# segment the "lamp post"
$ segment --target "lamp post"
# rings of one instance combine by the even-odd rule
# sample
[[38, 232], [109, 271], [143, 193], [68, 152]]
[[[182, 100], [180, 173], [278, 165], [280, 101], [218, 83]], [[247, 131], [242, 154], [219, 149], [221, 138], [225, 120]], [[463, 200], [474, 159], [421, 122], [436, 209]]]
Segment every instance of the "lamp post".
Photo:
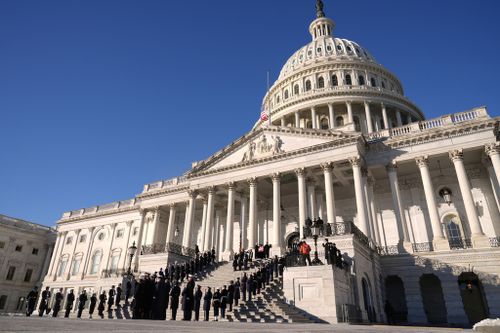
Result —
[[314, 221], [313, 226], [312, 224], [311, 231], [313, 236], [315, 248], [314, 256], [314, 260], [312, 262], [313, 265], [323, 265], [322, 261], [320, 260], [318, 256], [317, 241], [319, 236], [320, 230], [320, 229], [316, 221]]
[[131, 267], [133, 258], [136, 253], [137, 249], [137, 247], [135, 245], [135, 240], [132, 245], [128, 248], [128, 252], [130, 257], [130, 260], [128, 270], [128, 276], [132, 275], [131, 274]]
[[452, 193], [450, 189], [445, 187], [439, 191], [439, 194], [448, 205], [449, 207], [451, 203], [452, 202], [451, 197], [452, 197]]
[[174, 231], [174, 237], [177, 238], [179, 234], [179, 229], [177, 226]]

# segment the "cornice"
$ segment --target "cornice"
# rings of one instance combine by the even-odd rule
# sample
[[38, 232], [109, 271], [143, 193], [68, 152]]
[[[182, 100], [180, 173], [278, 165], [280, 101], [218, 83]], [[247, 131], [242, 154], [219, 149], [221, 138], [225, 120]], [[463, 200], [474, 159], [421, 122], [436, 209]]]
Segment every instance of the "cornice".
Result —
[[182, 185], [184, 186], [155, 190], [153, 190], [149, 192], [138, 194], [136, 197], [140, 199], [150, 199], [156, 197], [162, 196], [166, 194], [170, 194], [189, 190], [189, 185]]
[[119, 208], [115, 210], [111, 210], [100, 212], [92, 213], [94, 214], [83, 215], [72, 217], [61, 219], [57, 222], [57, 225], [62, 225], [67, 223], [93, 218], [106, 216], [111, 215], [126, 213], [135, 211], [139, 211], [140, 208], [139, 205], [134, 205], [136, 206], [130, 207]]

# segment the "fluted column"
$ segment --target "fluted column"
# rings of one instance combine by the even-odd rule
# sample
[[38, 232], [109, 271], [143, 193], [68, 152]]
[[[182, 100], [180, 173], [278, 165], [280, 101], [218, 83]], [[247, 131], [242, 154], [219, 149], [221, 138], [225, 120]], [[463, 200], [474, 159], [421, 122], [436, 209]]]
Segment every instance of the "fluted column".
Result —
[[166, 244], [170, 243], [172, 242], [175, 231], [175, 227], [176, 211], [177, 208], [175, 203], [171, 203], [169, 206], [169, 220], [167, 230], [166, 241], [165, 239]]
[[348, 122], [349, 124], [354, 123], [353, 116], [352, 107], [352, 103], [349, 101], [346, 102], [346, 103], [348, 118]]
[[373, 125], [371, 116], [371, 112], [369, 102], [366, 102], [365, 100], [364, 104], [365, 112], [365, 116], [367, 123], [367, 127], [368, 133], [372, 133], [373, 131]]
[[197, 194], [197, 192], [193, 191], [188, 191], [188, 192], [189, 197], [188, 206], [186, 210], [186, 216], [183, 234], [183, 238], [182, 245], [187, 248], [191, 247], [190, 241], [191, 237], [191, 231], [195, 213], [196, 205], [196, 201], [195, 201]]
[[384, 103], [381, 103], [382, 112], [384, 127], [384, 129], [390, 129], [390, 124], [388, 120], [387, 112], [386, 107]]
[[367, 181], [368, 198], [370, 213], [371, 211], [372, 221], [372, 229], [374, 233], [375, 240], [377, 244], [381, 244], [381, 240], [379, 228], [378, 223], [378, 218], [376, 205], [375, 201], [374, 190], [374, 179], [370, 178]]
[[437, 206], [433, 187], [429, 169], [428, 166], [429, 162], [428, 160], [428, 156], [416, 157], [416, 162], [420, 170], [427, 205], [428, 213], [430, 218], [432, 230], [434, 236], [433, 241], [435, 250], [444, 250], [449, 249], [449, 245], [445, 244], [443, 232], [441, 228]]
[[234, 203], [235, 185], [233, 181], [228, 184], [228, 194], [227, 213], [225, 233], [225, 256], [224, 254], [225, 259], [229, 260], [233, 253], [233, 239], [234, 231], [233, 233], [234, 213]]
[[316, 109], [317, 108], [313, 107], [311, 109], [312, 126], [313, 129], [317, 129], [318, 128], [317, 124]]
[[273, 190], [273, 239], [272, 243], [273, 255], [281, 255], [282, 242], [281, 239], [281, 204], [280, 181], [280, 174], [275, 172], [272, 176]]
[[400, 244], [401, 246], [407, 245], [404, 243], [409, 243], [409, 234], [407, 228], [406, 218], [404, 212], [402, 204], [397, 173], [397, 165], [394, 161], [386, 166], [391, 190], [393, 209], [394, 209]]
[[294, 113], [295, 123], [295, 127], [298, 128], [300, 127], [300, 117], [298, 112], [296, 112]]
[[91, 253], [94, 241], [94, 234], [95, 227], [90, 227], [92, 228], [88, 228], [88, 235], [89, 239], [88, 240], [88, 244], [87, 248], [85, 252], [83, 263], [83, 267], [81, 277], [82, 281], [83, 280], [87, 272], [89, 260]]
[[490, 158], [494, 171], [495, 171], [497, 184], [500, 183], [500, 143], [498, 142], [494, 142], [496, 143], [492, 143], [485, 145], [485, 151], [489, 158]]
[[364, 199], [365, 195], [364, 196], [363, 182], [361, 170], [362, 165], [362, 161], [360, 157], [357, 156], [349, 159], [353, 172], [356, 202], [357, 212], [358, 227], [364, 234], [368, 236], [369, 234], [367, 216], [366, 203]]
[[145, 243], [151, 245], [155, 244], [158, 231], [159, 222], [160, 216], [160, 209], [159, 207], [155, 207], [154, 215], [152, 219], [148, 228], [147, 243]]
[[201, 230], [201, 234], [200, 241], [201, 243], [199, 247], [201, 251], [204, 251], [205, 249], [205, 241], [207, 218], [207, 211], [208, 203], [206, 198], [203, 198], [202, 203], [203, 203], [202, 216], [201, 225], [202, 223]]
[[248, 181], [250, 186], [249, 209], [249, 221], [248, 244], [248, 248], [252, 248], [256, 244], [257, 218], [257, 178], [250, 178]]
[[470, 183], [467, 175], [463, 161], [463, 153], [462, 149], [457, 149], [450, 152], [449, 156], [453, 163], [455, 168], [462, 197], [472, 237], [485, 235], [482, 231], [480, 223], [478, 218], [474, 200], [472, 196]]
[[307, 187], [308, 201], [308, 208], [309, 206], [308, 216], [313, 220], [317, 218], [316, 200], [315, 187], [314, 181], [311, 179], [308, 183]]
[[329, 125], [330, 129], [334, 129], [335, 127], [335, 117], [333, 103], [329, 103], [328, 105], [329, 113]]
[[332, 176], [333, 164], [331, 163], [325, 163], [320, 165], [323, 171], [324, 176], [325, 188], [325, 193], [327, 213], [327, 223], [335, 223], [336, 214], [335, 209], [334, 195], [333, 186]]
[[240, 212], [241, 241], [240, 245], [241, 249], [239, 250], [243, 250], [246, 249], [247, 245], [247, 223], [246, 219], [247, 211], [247, 206], [248, 202], [246, 201], [248, 200], [245, 194], [242, 194], [241, 197], [241, 203], [240, 201], [241, 207]]
[[208, 190], [207, 212], [206, 213], [206, 226], [204, 246], [206, 252], [212, 248], [211, 239], [212, 241], [212, 232], [214, 225], [214, 199], [215, 189], [212, 185]]
[[298, 186], [298, 191], [299, 213], [299, 227], [300, 239], [304, 238], [304, 226], [306, 218], [307, 210], [306, 186], [305, 181], [305, 168], [300, 168], [295, 170], [297, 176]]
[[53, 269], [57, 260], [57, 256], [59, 249], [60, 244], [61, 242], [62, 234], [58, 232], [57, 236], [52, 257], [50, 263], [47, 275], [50, 276], [54, 275], [53, 274]]

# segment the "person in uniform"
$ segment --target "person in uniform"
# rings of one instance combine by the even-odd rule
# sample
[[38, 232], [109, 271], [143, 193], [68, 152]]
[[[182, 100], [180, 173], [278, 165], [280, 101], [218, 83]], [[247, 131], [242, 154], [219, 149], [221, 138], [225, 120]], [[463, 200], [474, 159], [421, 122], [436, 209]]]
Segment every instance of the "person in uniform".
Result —
[[219, 314], [219, 310], [221, 303], [221, 293], [219, 288], [217, 288], [215, 293], [213, 295], [213, 301], [214, 317], [214, 321], [218, 321]]
[[230, 312], [232, 311], [234, 294], [234, 282], [231, 280], [227, 289], [227, 304], [229, 308], [228, 311]]
[[56, 293], [55, 298], [55, 302], [54, 304], [52, 316], [55, 317], [57, 317], [59, 312], [61, 308], [61, 304], [64, 297], [63, 294], [63, 288], [59, 288], [61, 289]]
[[120, 304], [122, 295], [122, 292], [121, 283], [119, 283], [116, 289], [116, 296], [115, 305], [117, 308], [121, 306]]
[[39, 306], [39, 316], [42, 317], [45, 312], [48, 308], [48, 303], [51, 296], [51, 291], [50, 293], [49, 287], [45, 287], [47, 288], [41, 293], [41, 300]]
[[238, 306], [240, 297], [240, 288], [241, 286], [240, 279], [239, 276], [234, 284], [233, 298], [234, 300], [234, 306]]
[[36, 303], [38, 296], [38, 287], [35, 286], [28, 294], [27, 297], [27, 302], [26, 315], [29, 317], [33, 313], [35, 309]]
[[204, 296], [203, 297], [204, 302], [203, 306], [204, 314], [204, 321], [208, 321], [209, 319], [210, 308], [212, 299], [212, 294], [210, 286], [209, 288], [208, 286]]
[[71, 310], [73, 308], [73, 304], [75, 299], [75, 297], [73, 289], [71, 289], [69, 294], [67, 295], [65, 313], [65, 318], [68, 318]]
[[227, 287], [228, 286], [224, 285], [222, 290], [221, 293], [220, 309], [221, 319], [225, 319], [225, 311], [227, 306], [228, 300], [228, 292]]
[[246, 273], [244, 273], [241, 279], [241, 292], [243, 301], [246, 302], [247, 297], [246, 296], [247, 284], [248, 278]]
[[181, 291], [177, 281], [175, 281], [173, 286], [170, 292], [171, 300], [170, 299], [171, 316], [171, 320], [176, 320], [177, 308], [178, 310], [179, 302], [179, 298]]
[[201, 301], [203, 294], [201, 290], [201, 286], [199, 285], [198, 285], [194, 294], [194, 307], [195, 317], [195, 321], [199, 321], [199, 317]]
[[[125, 304], [128, 305], [129, 303], [129, 299], [132, 293], [132, 284], [130, 279], [128, 279], [126, 283], [125, 300]], [[133, 280], [133, 277], [132, 278]]]
[[95, 309], [97, 301], [97, 298], [95, 293], [93, 293], [90, 299], [89, 314], [89, 318], [91, 319]]
[[77, 318], [81, 318], [82, 313], [86, 302], [87, 302], [88, 298], [86, 292], [86, 290], [83, 290], [79, 297], [78, 307]]
[[113, 304], [114, 304], [114, 297], [116, 293], [114, 284], [113, 286], [112, 284], [112, 288], [109, 290], [108, 295], [108, 307], [107, 311], [110, 312]]
[[101, 318], [104, 318], [104, 314], [103, 312], [105, 308], [106, 298], [107, 300], [106, 293], [103, 289], [99, 297], [98, 314]]

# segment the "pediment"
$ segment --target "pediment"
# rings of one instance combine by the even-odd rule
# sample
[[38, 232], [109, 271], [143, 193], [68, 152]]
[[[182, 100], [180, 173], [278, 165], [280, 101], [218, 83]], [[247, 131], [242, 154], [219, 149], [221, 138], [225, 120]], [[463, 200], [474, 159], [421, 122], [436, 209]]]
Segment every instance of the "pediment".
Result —
[[360, 135], [335, 131], [294, 128], [272, 127], [268, 127], [251, 132], [247, 134], [205, 160], [195, 164], [190, 173], [195, 174], [213, 170], [222, 169], [239, 164], [258, 161], [259, 160], [286, 154], [292, 152], [334, 141], [347, 139], [358, 138]]

